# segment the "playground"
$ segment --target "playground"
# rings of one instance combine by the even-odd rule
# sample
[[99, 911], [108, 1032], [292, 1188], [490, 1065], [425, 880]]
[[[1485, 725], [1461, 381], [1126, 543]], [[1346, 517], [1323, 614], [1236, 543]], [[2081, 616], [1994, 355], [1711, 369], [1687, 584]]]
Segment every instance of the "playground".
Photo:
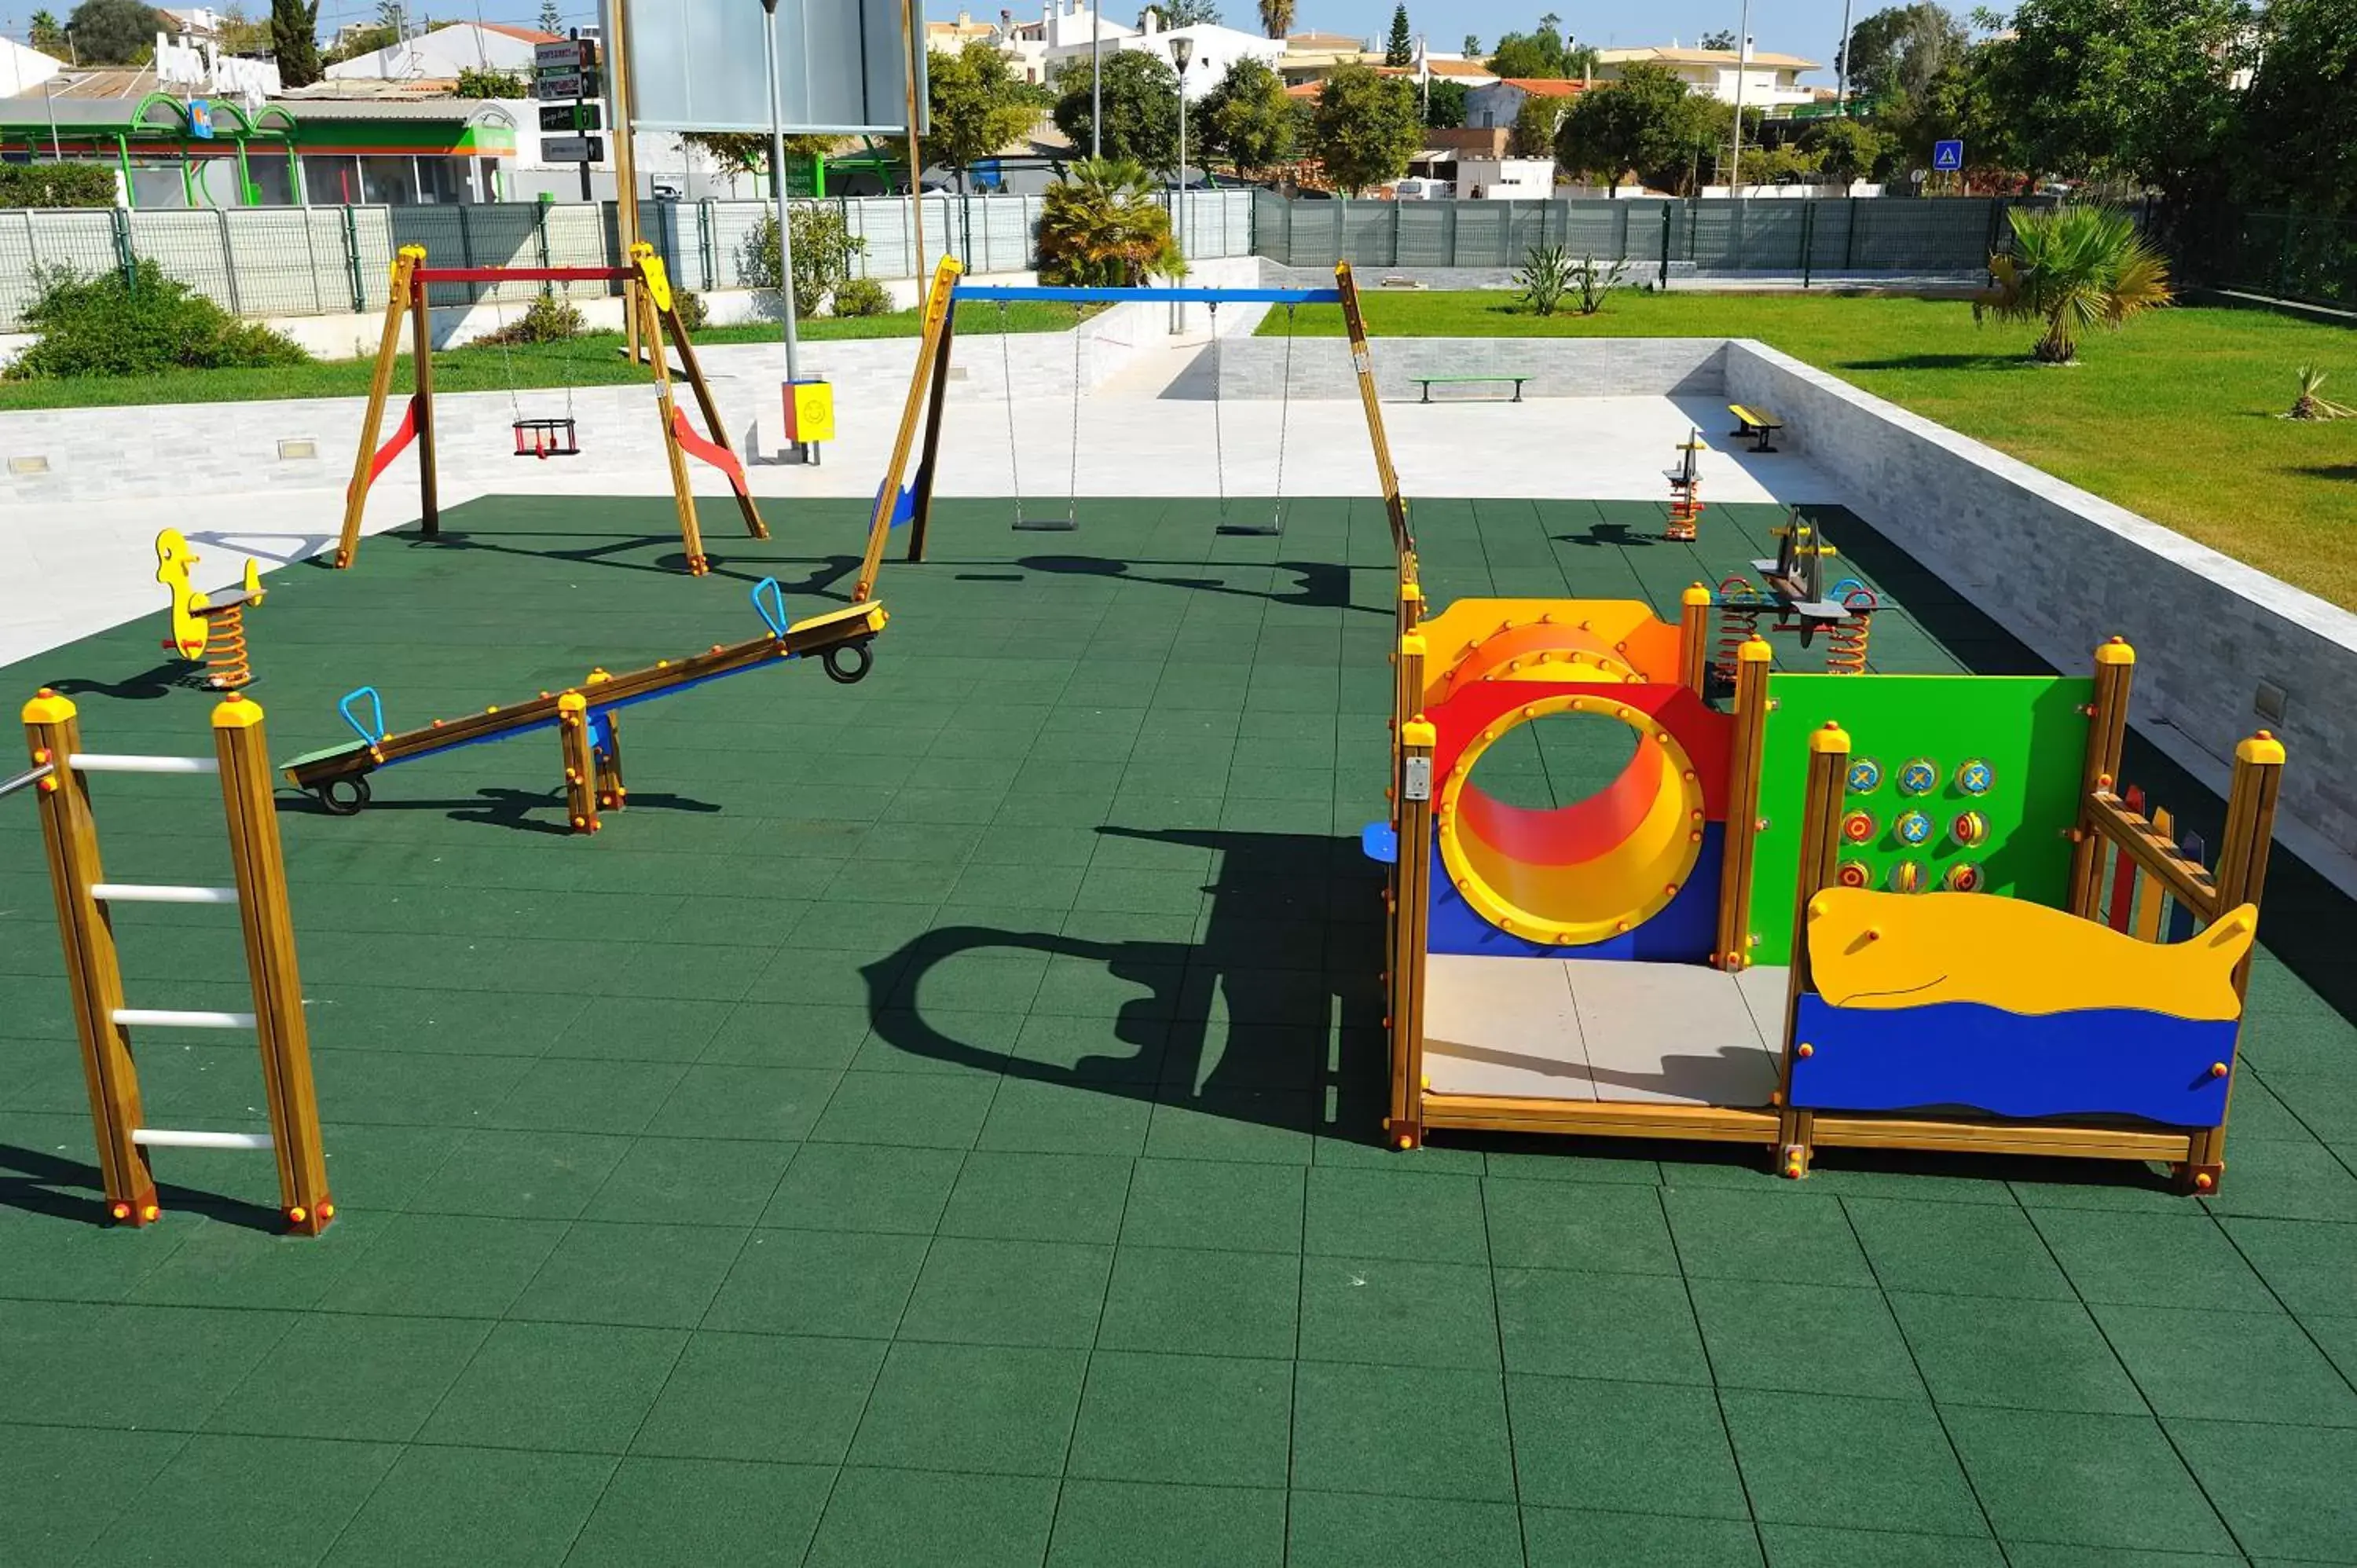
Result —
[[[2348, 1561], [2357, 1524], [2357, 1002], [2333, 949], [2350, 901], [2261, 826], [2309, 754], [2260, 743], [2220, 789], [2122, 729], [2129, 676], [2164, 680], [2175, 650], [2088, 625], [2071, 660], [2040, 657], [1862, 515], [1813, 449], [1751, 456], [1708, 397], [1539, 398], [1523, 407], [1310, 399], [1214, 410], [1156, 361], [1059, 394], [1074, 341], [959, 343], [930, 489], [907, 352], [840, 407], [845, 438], [817, 471], [698, 464], [699, 549], [648, 389], [569, 465], [507, 457], [507, 410], [448, 404], [433, 538], [397, 455], [348, 570], [333, 568], [343, 498], [283, 499], [254, 532], [193, 528], [166, 554], [137, 538], [79, 629], [0, 669], [0, 687], [80, 727], [63, 793], [84, 783], [122, 1006], [270, 1019], [262, 1064], [250, 1039], [136, 1024], [136, 1098], [166, 1124], [247, 1141], [152, 1149], [154, 1205], [111, 1225], [51, 881], [38, 781], [0, 807], [0, 1559], [12, 1562], [1704, 1564]], [[129, 756], [257, 755], [264, 712], [277, 810], [222, 832], [207, 780], [100, 771]], [[264, 837], [300, 959], [299, 1007], [258, 984], [252, 875]], [[1986, 1010], [2136, 1040], [2136, 1052], [2071, 1058], [2068, 1030], [2009, 1057]], [[232, 607], [249, 682], [225, 699], [189, 623]], [[1388, 507], [1369, 416], [1386, 427], [1413, 509]], [[1922, 929], [1942, 909], [1985, 911], [2003, 930]], [[2004, 961], [1907, 969], [1930, 943]], [[247, 555], [293, 554], [239, 600]]]

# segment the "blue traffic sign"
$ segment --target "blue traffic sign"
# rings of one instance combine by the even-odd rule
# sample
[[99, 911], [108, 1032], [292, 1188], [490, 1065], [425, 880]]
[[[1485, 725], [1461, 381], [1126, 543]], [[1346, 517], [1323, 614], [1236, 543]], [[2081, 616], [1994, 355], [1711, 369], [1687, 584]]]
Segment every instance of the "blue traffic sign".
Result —
[[1935, 170], [1945, 172], [1961, 171], [1964, 166], [1964, 143], [1960, 140], [1942, 140], [1935, 143], [1932, 166]]

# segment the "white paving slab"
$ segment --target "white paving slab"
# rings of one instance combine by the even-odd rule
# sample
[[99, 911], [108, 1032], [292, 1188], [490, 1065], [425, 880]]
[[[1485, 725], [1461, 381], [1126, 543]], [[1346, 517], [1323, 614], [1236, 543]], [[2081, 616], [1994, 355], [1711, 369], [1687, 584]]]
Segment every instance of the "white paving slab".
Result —
[[1579, 1022], [1566, 966], [1555, 960], [1432, 954], [1426, 961], [1425, 1076], [1433, 1092], [1533, 1098], [1595, 1100]]

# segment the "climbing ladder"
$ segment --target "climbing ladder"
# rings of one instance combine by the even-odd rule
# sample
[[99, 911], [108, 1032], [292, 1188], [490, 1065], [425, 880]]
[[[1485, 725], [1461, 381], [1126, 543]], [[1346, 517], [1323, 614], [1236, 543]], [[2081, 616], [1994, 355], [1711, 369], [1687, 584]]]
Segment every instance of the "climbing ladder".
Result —
[[[157, 1148], [274, 1151], [278, 1167], [282, 1210], [292, 1231], [316, 1236], [335, 1216], [327, 1179], [261, 706], [233, 692], [212, 711], [213, 757], [84, 753], [74, 703], [46, 688], [22, 711], [33, 763], [29, 770], [0, 783], [0, 797], [30, 788], [37, 790], [92, 1112], [98, 1156], [109, 1211], [117, 1221], [142, 1227], [161, 1216], [148, 1151]], [[98, 773], [220, 776], [236, 885], [228, 887], [109, 883], [102, 866], [88, 779]], [[253, 1002], [252, 1012], [135, 1008], [126, 1005], [111, 908], [128, 902], [234, 906], [241, 919]], [[253, 1031], [259, 1044], [271, 1128], [270, 1133], [175, 1131], [146, 1124], [131, 1045], [132, 1028]]]

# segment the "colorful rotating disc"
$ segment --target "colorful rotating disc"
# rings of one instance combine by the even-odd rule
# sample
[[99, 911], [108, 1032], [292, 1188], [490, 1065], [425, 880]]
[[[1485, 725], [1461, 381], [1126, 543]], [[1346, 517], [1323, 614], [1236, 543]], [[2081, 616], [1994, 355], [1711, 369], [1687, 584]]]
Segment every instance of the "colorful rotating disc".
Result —
[[1902, 861], [1892, 866], [1889, 879], [1889, 885], [1891, 891], [1901, 893], [1915, 893], [1922, 890], [1925, 880], [1923, 867], [1914, 861]]
[[1986, 794], [1993, 787], [1994, 778], [1992, 767], [1985, 760], [1975, 758], [1965, 761], [1959, 767], [1956, 778], [1956, 786], [1963, 793], [1975, 796]]
[[1865, 888], [1870, 886], [1873, 879], [1871, 868], [1864, 863], [1854, 861], [1841, 861], [1836, 867], [1835, 879], [1840, 886], [1854, 888]]
[[1980, 866], [1968, 863], [1960, 863], [1951, 867], [1943, 877], [1943, 886], [1949, 892], [1972, 893], [1980, 891], [1984, 882], [1984, 875]]
[[1911, 846], [1919, 846], [1929, 843], [1933, 836], [1934, 829], [1932, 822], [1923, 811], [1909, 811], [1897, 818], [1893, 827], [1901, 842]]
[[1880, 762], [1869, 757], [1859, 757], [1852, 760], [1848, 767], [1846, 783], [1848, 792], [1856, 794], [1869, 794], [1878, 789], [1882, 782], [1883, 773]]
[[1901, 768], [1898, 781], [1900, 791], [1910, 796], [1924, 796], [1938, 787], [1940, 771], [1936, 763], [1927, 758], [1917, 757], [1910, 760]]
[[1978, 845], [1986, 842], [1988, 836], [1988, 823], [1983, 813], [1975, 811], [1960, 813], [1952, 824], [1951, 832], [1955, 843], [1968, 847]]
[[1841, 833], [1845, 841], [1854, 844], [1863, 844], [1870, 843], [1878, 835], [1879, 828], [1877, 820], [1871, 812], [1857, 809], [1846, 814], [1841, 822]]

